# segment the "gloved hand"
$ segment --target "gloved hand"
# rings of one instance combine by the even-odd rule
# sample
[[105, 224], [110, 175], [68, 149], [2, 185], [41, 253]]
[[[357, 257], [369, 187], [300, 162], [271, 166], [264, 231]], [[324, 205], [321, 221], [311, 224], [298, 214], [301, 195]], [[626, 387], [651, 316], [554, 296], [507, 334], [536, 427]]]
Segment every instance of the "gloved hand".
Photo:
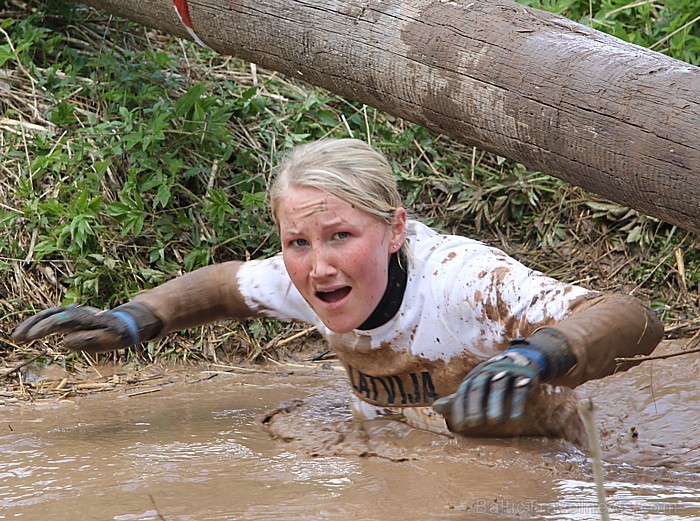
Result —
[[132, 301], [110, 311], [103, 311], [95, 308], [83, 306], [53, 307], [36, 314], [19, 325], [12, 334], [12, 339], [19, 343], [31, 341], [55, 333], [68, 333], [64, 341], [71, 350], [93, 353], [109, 351], [127, 347], [152, 338], [160, 329], [163, 323], [144, 305]]
[[527, 339], [513, 340], [509, 348], [500, 355], [490, 359], [474, 368], [463, 381], [454, 394], [436, 400], [433, 404], [433, 408], [445, 417], [450, 430], [459, 433], [478, 426], [508, 422], [517, 422], [522, 420], [529, 393], [542, 382], [552, 381], [568, 372], [576, 363], [576, 359], [563, 336], [553, 328], [542, 328]]

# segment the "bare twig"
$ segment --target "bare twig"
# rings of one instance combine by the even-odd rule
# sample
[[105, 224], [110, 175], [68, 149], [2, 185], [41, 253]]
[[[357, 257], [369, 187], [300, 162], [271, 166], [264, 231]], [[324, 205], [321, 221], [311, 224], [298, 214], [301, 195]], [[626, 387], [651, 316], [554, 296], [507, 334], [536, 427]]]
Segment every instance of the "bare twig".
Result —
[[215, 367], [219, 367], [223, 370], [219, 371], [202, 371], [205, 373], [212, 373], [221, 374], [234, 372], [241, 371], [253, 373], [268, 374], [276, 374], [275, 371], [271, 371], [262, 369], [258, 369], [245, 367], [228, 365], [220, 364], [211, 364]]
[[154, 388], [138, 391], [132, 393], [128, 393], [127, 396], [129, 397], [133, 397], [141, 395], [148, 394], [160, 391], [163, 389], [160, 387], [156, 388]]
[[310, 327], [296, 333], [286, 338], [282, 338], [282, 334], [279, 334], [270, 341], [256, 350], [248, 357], [248, 361], [254, 361], [267, 351], [271, 349], [281, 347], [293, 341], [301, 338], [310, 334], [316, 330], [316, 326]]
[[700, 352], [700, 347], [695, 347], [696, 344], [700, 343], [700, 329], [688, 342], [686, 345], [686, 349], [665, 354], [629, 357], [615, 358], [615, 362], [619, 364], [629, 362], [641, 362], [651, 360], [659, 360]]
[[46, 351], [42, 351], [42, 352], [31, 358], [6, 371], [0, 375], [0, 380], [10, 375], [28, 365], [32, 363], [41, 357], [46, 355]]
[[149, 497], [157, 513], [158, 518], [162, 521], [166, 521], [165, 517], [161, 514], [159, 509], [152, 494], [148, 493]]
[[277, 347], [285, 345], [293, 341], [301, 338], [310, 334], [316, 330], [315, 326], [303, 330], [296, 333], [285, 339], [279, 341], [276, 345]]
[[650, 46], [649, 49], [653, 49], [661, 45], [667, 41], [671, 38], [676, 34], [682, 31], [691, 26], [700, 20], [700, 15], [667, 35]]
[[616, 363], [639, 362], [653, 360], [658, 360], [665, 359], [688, 354], [696, 353], [700, 352], [700, 348], [696, 348], [689, 350], [683, 351], [679, 351], [671, 353], [660, 355], [656, 355], [640, 356], [625, 358], [615, 358]]

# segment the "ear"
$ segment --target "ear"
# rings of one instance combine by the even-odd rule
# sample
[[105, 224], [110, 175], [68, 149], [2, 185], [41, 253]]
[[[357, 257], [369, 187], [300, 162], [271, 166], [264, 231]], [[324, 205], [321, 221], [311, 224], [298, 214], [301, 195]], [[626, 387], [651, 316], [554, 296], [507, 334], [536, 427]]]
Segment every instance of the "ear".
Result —
[[390, 253], [395, 253], [401, 249], [406, 237], [406, 210], [402, 207], [398, 207], [394, 213], [394, 220], [391, 226], [391, 238], [389, 248]]

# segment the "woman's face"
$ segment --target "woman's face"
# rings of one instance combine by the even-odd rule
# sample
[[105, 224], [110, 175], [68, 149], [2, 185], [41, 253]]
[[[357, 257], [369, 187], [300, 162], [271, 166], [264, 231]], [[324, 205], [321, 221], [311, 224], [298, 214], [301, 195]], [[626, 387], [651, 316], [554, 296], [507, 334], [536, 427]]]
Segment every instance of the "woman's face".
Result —
[[386, 289], [390, 254], [399, 250], [405, 238], [406, 211], [402, 208], [396, 210], [395, 223], [390, 226], [371, 215], [354, 207], [338, 197], [314, 188], [290, 187], [279, 203], [277, 209], [284, 263], [294, 285], [329, 329], [337, 333], [349, 332], [361, 325], [374, 310]]

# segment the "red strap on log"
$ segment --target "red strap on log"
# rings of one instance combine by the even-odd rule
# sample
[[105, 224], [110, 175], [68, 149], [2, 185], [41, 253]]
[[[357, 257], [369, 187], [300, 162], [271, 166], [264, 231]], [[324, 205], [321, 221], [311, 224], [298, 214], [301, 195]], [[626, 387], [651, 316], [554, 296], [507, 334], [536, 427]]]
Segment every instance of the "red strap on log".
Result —
[[193, 28], [189, 11], [189, 8], [187, 0], [174, 0], [174, 7], [178, 17], [185, 27], [190, 35], [195, 41], [195, 42], [204, 47], [209, 48], [199, 37], [195, 32]]

